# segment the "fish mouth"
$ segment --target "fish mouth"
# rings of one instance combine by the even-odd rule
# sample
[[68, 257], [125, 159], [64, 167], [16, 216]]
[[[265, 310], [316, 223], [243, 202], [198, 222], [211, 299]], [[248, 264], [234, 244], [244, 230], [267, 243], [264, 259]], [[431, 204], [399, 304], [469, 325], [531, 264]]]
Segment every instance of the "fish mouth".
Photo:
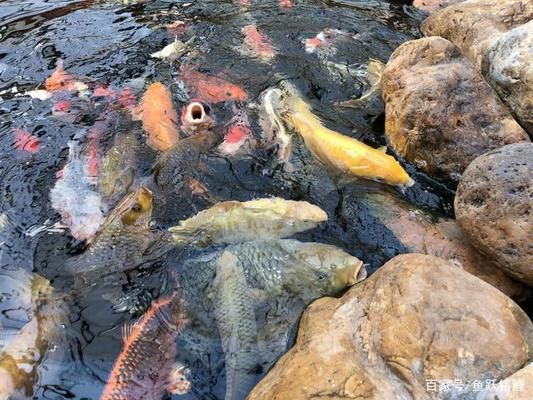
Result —
[[348, 285], [352, 286], [359, 282], [363, 281], [367, 276], [367, 272], [365, 266], [362, 261], [358, 260], [360, 261], [355, 265], [354, 269], [353, 274], [348, 280]]
[[203, 104], [196, 102], [191, 102], [187, 107], [185, 117], [189, 123], [194, 124], [200, 124], [204, 122], [206, 114]]

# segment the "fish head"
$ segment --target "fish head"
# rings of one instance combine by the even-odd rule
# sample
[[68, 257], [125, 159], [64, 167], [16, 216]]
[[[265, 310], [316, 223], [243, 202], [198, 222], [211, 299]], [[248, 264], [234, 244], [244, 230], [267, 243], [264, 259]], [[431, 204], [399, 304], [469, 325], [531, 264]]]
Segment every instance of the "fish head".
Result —
[[328, 217], [326, 212], [319, 207], [308, 202], [304, 201], [284, 201], [279, 204], [284, 207], [283, 213], [285, 217], [294, 220], [301, 221], [305, 221], [312, 222], [314, 226], [315, 224], [327, 221]]
[[151, 191], [141, 186], [140, 188], [126, 196], [115, 208], [109, 218], [108, 224], [119, 220], [123, 225], [147, 227], [152, 215], [152, 195]]
[[215, 122], [213, 117], [211, 115], [211, 108], [206, 104], [198, 100], [194, 100], [185, 107], [183, 108], [181, 117], [182, 129], [187, 133], [191, 134], [208, 131], [213, 127]]
[[293, 276], [296, 281], [295, 287], [304, 292], [308, 291], [315, 295], [336, 295], [340, 293], [345, 289], [361, 281], [366, 278], [366, 270], [361, 260], [333, 246], [319, 243], [309, 243], [302, 246], [297, 247], [293, 254], [298, 261], [295, 266], [295, 273]]

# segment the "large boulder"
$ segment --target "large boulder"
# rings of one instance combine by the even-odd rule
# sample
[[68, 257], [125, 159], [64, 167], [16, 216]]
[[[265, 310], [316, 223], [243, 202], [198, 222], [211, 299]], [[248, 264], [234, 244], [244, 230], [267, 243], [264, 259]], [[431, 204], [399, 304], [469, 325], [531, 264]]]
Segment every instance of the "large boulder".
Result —
[[506, 272], [526, 284], [533, 285], [533, 208], [533, 143], [522, 143], [509, 145], [483, 155], [472, 162], [465, 172], [457, 190], [454, 205], [457, 220], [472, 243]]
[[518, 124], [482, 77], [462, 55], [458, 47], [445, 39], [437, 37], [430, 37], [407, 42], [400, 46], [391, 56], [383, 74], [383, 97], [385, 102], [386, 124], [385, 128], [388, 141], [392, 148], [403, 157], [429, 174], [447, 181], [458, 181], [463, 171], [473, 159], [486, 152], [507, 144], [523, 141], [529, 141], [528, 135]]
[[429, 13], [433, 13], [451, 5], [459, 3], [466, 0], [414, 0], [412, 5], [421, 10], [425, 11]]
[[489, 379], [502, 380], [526, 365], [530, 357], [529, 350], [533, 342], [533, 325], [519, 307], [501, 292], [449, 262], [432, 256], [413, 254], [396, 256], [368, 279], [353, 287], [340, 299], [324, 298], [313, 303], [303, 315], [295, 346], [281, 358], [265, 378], [254, 389], [247, 399], [297, 400], [356, 399], [394, 400], [472, 398], [473, 387], [463, 386], [461, 393], [433, 392], [434, 385], [456, 379], [464, 382]]
[[441, 36], [456, 44], [473, 63], [480, 69], [483, 57], [498, 39], [501, 34], [517, 26], [525, 23], [533, 19], [533, 2], [529, 0], [468, 0], [445, 8], [431, 15], [422, 23], [421, 30], [427, 36]]
[[515, 28], [500, 36], [483, 59], [482, 72], [503, 101], [510, 109], [518, 121], [531, 136], [533, 136], [533, 19], [529, 22]]

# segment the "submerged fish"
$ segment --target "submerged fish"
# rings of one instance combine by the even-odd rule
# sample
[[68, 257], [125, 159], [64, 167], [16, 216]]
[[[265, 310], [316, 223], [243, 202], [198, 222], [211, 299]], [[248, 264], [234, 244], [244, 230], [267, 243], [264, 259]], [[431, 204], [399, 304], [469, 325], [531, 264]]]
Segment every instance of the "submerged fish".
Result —
[[63, 224], [68, 226], [73, 237], [79, 240], [88, 240], [92, 238], [104, 220], [104, 214], [106, 207], [97, 191], [94, 160], [89, 151], [90, 147], [80, 145], [77, 141], [73, 140], [68, 143], [69, 149], [68, 160], [64, 167], [58, 174], [59, 178], [50, 192], [51, 205], [61, 215]]
[[278, 160], [283, 163], [287, 162], [289, 160], [292, 150], [292, 145], [291, 136], [287, 133], [284, 125], [277, 111], [279, 107], [282, 95], [281, 89], [269, 89], [261, 95], [261, 103], [259, 109], [259, 125], [261, 126], [264, 135], [269, 142], [274, 143], [278, 146]]
[[257, 327], [253, 301], [247, 284], [245, 272], [236, 259], [230, 252], [224, 252], [220, 257], [215, 280], [213, 284], [215, 292], [215, 317], [222, 343], [222, 348], [225, 354], [226, 388], [225, 400], [238, 400], [245, 399], [247, 395], [254, 387], [257, 379], [257, 374], [260, 363], [260, 355], [258, 347]]
[[[157, 190], [158, 194], [163, 193], [169, 195], [180, 193], [183, 188], [186, 181], [196, 173], [195, 169], [202, 155], [210, 150], [214, 144], [216, 139], [215, 135], [210, 132], [201, 132], [181, 140], [177, 145], [161, 154], [154, 165], [153, 172], [153, 176], [154, 190]], [[168, 200], [176, 200], [170, 198]]]
[[319, 161], [340, 171], [362, 178], [381, 181], [388, 184], [405, 187], [413, 186], [414, 182], [394, 157], [387, 155], [384, 150], [373, 148], [355, 139], [326, 128], [317, 116], [312, 113], [310, 106], [294, 93], [294, 89], [287, 85], [288, 93], [282, 101], [282, 112], [288, 125], [302, 136], [306, 146]]
[[225, 156], [233, 156], [247, 151], [255, 144], [248, 116], [244, 110], [238, 109], [234, 106], [235, 115], [228, 124], [226, 133], [222, 142], [218, 147], [220, 153]]
[[55, 71], [46, 79], [45, 84], [45, 89], [50, 92], [60, 91], [64, 90], [69, 91], [78, 91], [80, 92], [85, 91], [88, 89], [87, 85], [77, 80], [64, 69], [61, 60], [57, 65]]
[[113, 145], [108, 151], [102, 161], [99, 173], [99, 177], [98, 181], [100, 193], [107, 199], [113, 199], [118, 196], [122, 196], [128, 192], [134, 181], [136, 176], [136, 154], [139, 147], [139, 143], [133, 134], [119, 134], [115, 137]]
[[338, 104], [343, 107], [358, 108], [366, 109], [369, 112], [376, 115], [383, 113], [384, 109], [384, 104], [381, 96], [382, 90], [382, 83], [381, 79], [385, 64], [378, 60], [371, 59], [368, 64], [366, 77], [371, 87], [360, 97], [356, 99], [352, 99]]
[[241, 32], [244, 37], [243, 42], [243, 52], [258, 58], [264, 61], [270, 61], [276, 56], [276, 52], [268, 36], [258, 30], [256, 25], [248, 25], [243, 27]]
[[[362, 261], [333, 246], [319, 243], [303, 243], [296, 240], [285, 239], [283, 240], [258, 240], [228, 246], [209, 264], [215, 264], [216, 276], [208, 293], [212, 297], [216, 324], [219, 330], [226, 361], [226, 400], [243, 399], [256, 383], [260, 374], [268, 369], [283, 350], [278, 348], [273, 360], [270, 355], [266, 360], [262, 360], [262, 355], [259, 351], [259, 335], [264, 337], [266, 333], [258, 331], [256, 312], [260, 304], [268, 304], [275, 309], [278, 298], [299, 298], [305, 306], [318, 297], [339, 294], [348, 287], [367, 277]], [[285, 330], [277, 340], [287, 341], [289, 326], [283, 325]], [[276, 328], [271, 326], [264, 328], [268, 331]]]
[[141, 118], [144, 129], [148, 137], [147, 144], [153, 149], [157, 151], [166, 151], [175, 145], [179, 141], [179, 136], [177, 127], [178, 117], [173, 105], [170, 91], [161, 83], [157, 82], [150, 85], [144, 94], [137, 111]]
[[219, 77], [210, 75], [196, 71], [188, 67], [184, 67], [181, 69], [182, 73], [182, 78], [188, 89], [192, 92], [193, 96], [201, 99], [209, 103], [215, 103], [233, 100], [234, 101], [245, 101], [247, 98], [247, 94], [242, 88]]
[[199, 101], [193, 101], [183, 108], [181, 117], [182, 125], [182, 129], [186, 134], [191, 135], [202, 132], [204, 133], [210, 131], [213, 127], [215, 122], [213, 118], [210, 114], [210, 108]]
[[208, 209], [204, 210], [187, 220], [181, 221], [179, 225], [168, 229], [177, 243], [190, 242], [200, 247], [206, 247], [212, 244], [225, 243], [234, 243], [262, 238], [282, 238], [316, 227], [318, 224], [327, 220], [327, 214], [320, 208], [305, 201], [295, 201], [278, 198], [264, 198], [244, 202], [232, 201], [221, 202]]
[[13, 128], [14, 142], [14, 147], [27, 153], [34, 154], [38, 152], [40, 148], [40, 142], [39, 138], [31, 134], [25, 130], [20, 128]]
[[150, 257], [155, 257], [162, 254], [155, 251], [165, 249], [165, 233], [151, 230], [149, 224], [152, 213], [152, 194], [148, 189], [141, 187], [124, 198], [107, 218], [102, 226], [83, 254], [66, 265], [66, 271], [72, 274], [86, 273], [90, 276], [100, 276], [133, 269]]
[[179, 332], [187, 322], [183, 302], [175, 292], [171, 297], [161, 299], [154, 303], [142, 318], [132, 326], [124, 326], [123, 331], [124, 346], [116, 360], [100, 400], [160, 400], [167, 390], [175, 390], [176, 379], [174, 363], [177, 352], [176, 345], [176, 339]]
[[176, 36], [174, 42], [173, 42], [166, 46], [161, 50], [150, 55], [153, 58], [157, 58], [162, 60], [166, 60], [172, 62], [180, 58], [187, 49], [193, 42], [196, 39], [193, 37], [186, 42], [179, 41]]
[[313, 38], [305, 39], [302, 41], [305, 47], [305, 51], [308, 53], [313, 53], [322, 48], [327, 48], [331, 46], [337, 38], [342, 37], [353, 38], [353, 34], [337, 29], [327, 28], [320, 32]]

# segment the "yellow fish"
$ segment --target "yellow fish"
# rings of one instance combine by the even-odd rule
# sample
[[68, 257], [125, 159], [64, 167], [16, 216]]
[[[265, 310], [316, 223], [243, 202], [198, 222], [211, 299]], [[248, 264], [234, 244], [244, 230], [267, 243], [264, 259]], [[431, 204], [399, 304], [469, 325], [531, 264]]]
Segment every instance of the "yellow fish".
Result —
[[339, 133], [325, 127], [317, 116], [312, 113], [309, 105], [300, 98], [289, 92], [282, 101], [282, 113], [287, 124], [301, 135], [307, 147], [316, 158], [323, 163], [343, 172], [362, 178], [381, 181], [388, 184], [406, 187], [411, 187], [415, 183], [394, 157], [387, 155], [383, 149], [375, 149], [353, 138]]

